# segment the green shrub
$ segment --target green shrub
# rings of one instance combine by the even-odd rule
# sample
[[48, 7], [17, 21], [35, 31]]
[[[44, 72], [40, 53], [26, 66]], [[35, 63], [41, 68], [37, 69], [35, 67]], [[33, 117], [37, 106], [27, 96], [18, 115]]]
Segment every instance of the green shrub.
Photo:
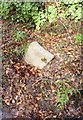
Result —
[[47, 18], [50, 24], [51, 23], [54, 21], [56, 21], [57, 15], [57, 7], [56, 9], [54, 5], [50, 5], [46, 11], [47, 13]]
[[2, 8], [1, 6], [2, 11], [1, 15], [3, 20], [4, 19], [8, 19], [6, 18], [19, 22], [33, 22], [35, 25], [37, 30], [39, 30], [42, 25], [47, 21], [49, 21], [50, 24], [52, 22], [56, 19], [57, 15], [57, 9], [53, 5], [48, 7], [48, 9], [46, 10], [38, 9], [43, 7], [39, 5], [41, 4], [39, 3], [24, 2], [20, 3], [22, 2], [14, 2], [16, 3], [11, 2], [9, 3], [2, 3]]
[[[9, 3], [5, 2], [2, 2], [0, 8], [1, 12], [2, 10], [1, 15], [2, 19], [5, 20], [9, 19], [17, 22], [31, 22], [35, 24], [37, 29], [40, 29], [36, 26], [40, 26], [39, 20], [40, 19], [38, 18], [44, 14], [41, 15], [41, 9], [39, 8], [42, 8], [41, 3], [33, 2], [35, 3], [31, 2], [7, 2]], [[41, 22], [42, 24], [42, 20], [40, 20]]]
[[2, 2], [0, 5], [1, 16], [3, 20], [4, 18], [5, 20], [10, 18], [9, 14], [10, 8], [10, 4], [12, 3], [8, 3]]
[[81, 44], [79, 43], [83, 43], [83, 35], [81, 34], [79, 34], [75, 36], [75, 39], [76, 43]]
[[0, 10], [2, 11], [1, 14], [3, 20], [9, 19], [14, 21], [17, 22], [23, 22], [30, 23], [34, 24], [36, 29], [39, 30], [42, 26], [43, 28], [44, 23], [48, 21], [50, 25], [52, 22], [56, 22], [58, 20], [57, 18], [59, 17], [65, 20], [67, 18], [69, 18], [71, 20], [75, 20], [75, 22], [77, 22], [82, 19], [81, 10], [82, 5], [80, 4], [83, 2], [70, 2], [72, 1], [68, 2], [65, 1], [63, 2], [58, 3], [60, 4], [60, 9], [64, 12], [60, 13], [57, 13], [57, 8], [53, 5], [49, 5], [47, 9], [43, 8], [42, 3], [40, 2], [1, 2]]
[[78, 2], [77, 1], [73, 1], [73, 3], [71, 0], [69, 1], [65, 1], [60, 3], [60, 6], [63, 11], [63, 12], [59, 14], [59, 18], [60, 17], [64, 19], [67, 18], [68, 19], [76, 21], [74, 22], [79, 22], [77, 21], [82, 20], [82, 1]]

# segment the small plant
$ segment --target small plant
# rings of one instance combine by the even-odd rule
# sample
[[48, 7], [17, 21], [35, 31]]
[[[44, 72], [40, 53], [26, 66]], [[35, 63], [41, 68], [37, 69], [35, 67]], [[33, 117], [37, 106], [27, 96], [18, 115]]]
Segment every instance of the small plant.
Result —
[[19, 55], [23, 56], [27, 47], [30, 45], [26, 43], [25, 42], [24, 46], [20, 46], [18, 47], [16, 52], [17, 56], [21, 56]]
[[17, 42], [21, 41], [25, 36], [26, 38], [26, 34], [25, 31], [18, 31], [13, 35], [13, 39]]
[[75, 40], [77, 44], [78, 43], [79, 44], [83, 42], [83, 35], [81, 34], [79, 34], [75, 36]]
[[70, 81], [65, 81], [67, 80], [61, 81], [59, 81], [59, 80], [55, 82], [55, 86], [57, 87], [56, 97], [57, 99], [56, 103], [57, 101], [57, 107], [62, 109], [62, 107], [63, 109], [65, 105], [69, 102], [69, 98], [73, 93], [77, 93], [74, 88], [73, 89], [71, 85], [69, 85], [70, 83]]
[[70, 96], [74, 94], [77, 95], [77, 93], [80, 94], [79, 90], [78, 90], [74, 87], [71, 86], [71, 82], [68, 80], [61, 81], [59, 80], [54, 83], [56, 88], [57, 88], [56, 91], [55, 96], [56, 94], [56, 102], [55, 106], [58, 108], [63, 109], [65, 105], [69, 103], [70, 97]]

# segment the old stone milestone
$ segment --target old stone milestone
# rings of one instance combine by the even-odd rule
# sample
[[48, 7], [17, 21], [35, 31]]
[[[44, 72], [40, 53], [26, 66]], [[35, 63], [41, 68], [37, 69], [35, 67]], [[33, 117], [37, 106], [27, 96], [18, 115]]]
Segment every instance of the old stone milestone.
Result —
[[54, 55], [50, 53], [50, 52], [46, 50], [41, 46], [40, 45], [38, 42], [32, 42], [26, 50], [25, 53], [24, 59], [26, 62], [27, 63], [40, 69], [44, 69], [42, 68], [47, 65], [47, 63], [53, 59]]

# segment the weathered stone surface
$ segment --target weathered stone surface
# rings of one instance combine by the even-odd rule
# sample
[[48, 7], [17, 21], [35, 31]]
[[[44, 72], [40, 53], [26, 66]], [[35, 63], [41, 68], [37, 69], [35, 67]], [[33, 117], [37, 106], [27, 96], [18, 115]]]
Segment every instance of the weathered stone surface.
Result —
[[49, 52], [39, 45], [40, 44], [36, 42], [32, 42], [26, 50], [25, 53], [24, 59], [27, 63], [40, 69], [41, 69], [45, 66], [46, 66], [49, 61], [53, 59], [54, 55]]

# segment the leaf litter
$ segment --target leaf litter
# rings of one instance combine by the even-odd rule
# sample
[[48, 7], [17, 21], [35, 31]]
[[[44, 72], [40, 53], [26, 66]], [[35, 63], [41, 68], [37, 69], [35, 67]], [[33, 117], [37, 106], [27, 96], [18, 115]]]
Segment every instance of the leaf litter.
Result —
[[[70, 116], [74, 117], [75, 116], [79, 117], [82, 116], [82, 109], [81, 104], [83, 104], [81, 98], [82, 96], [78, 94], [73, 98], [74, 95], [71, 95], [69, 99], [70, 99], [68, 104], [64, 105], [65, 106], [61, 109], [57, 108], [58, 104], [57, 101], [57, 97], [56, 92], [57, 94], [58, 89], [54, 83], [56, 83], [56, 81], [62, 81], [64, 86], [68, 88], [82, 89], [81, 85], [82, 83], [82, 71], [81, 67], [82, 65], [80, 60], [81, 56], [81, 46], [77, 45], [74, 40], [72, 36], [71, 37], [71, 41], [67, 38], [66, 33], [55, 36], [51, 36], [47, 33], [45, 32], [41, 34], [41, 32], [36, 32], [29, 30], [25, 29], [28, 35], [27, 39], [24, 40], [19, 42], [19, 43], [12, 40], [12, 31], [11, 24], [9, 27], [5, 27], [8, 25], [3, 24], [3, 38], [1, 48], [2, 46], [3, 56], [4, 58], [2, 62], [3, 64], [3, 70], [2, 83], [3, 91], [2, 96], [3, 100], [2, 105], [3, 103], [3, 118], [6, 117], [6, 118], [10, 117], [15, 118], [26, 118], [31, 120], [37, 119], [35, 120], [59, 119], [63, 120], [65, 117]], [[43, 47], [55, 55], [54, 59], [42, 70], [36, 68], [26, 64], [23, 60], [23, 57], [19, 55], [17, 57], [15, 49], [24, 44], [24, 42], [28, 44], [32, 42], [32, 41], [36, 41], [40, 43]], [[70, 83], [66, 82], [70, 79]]]

